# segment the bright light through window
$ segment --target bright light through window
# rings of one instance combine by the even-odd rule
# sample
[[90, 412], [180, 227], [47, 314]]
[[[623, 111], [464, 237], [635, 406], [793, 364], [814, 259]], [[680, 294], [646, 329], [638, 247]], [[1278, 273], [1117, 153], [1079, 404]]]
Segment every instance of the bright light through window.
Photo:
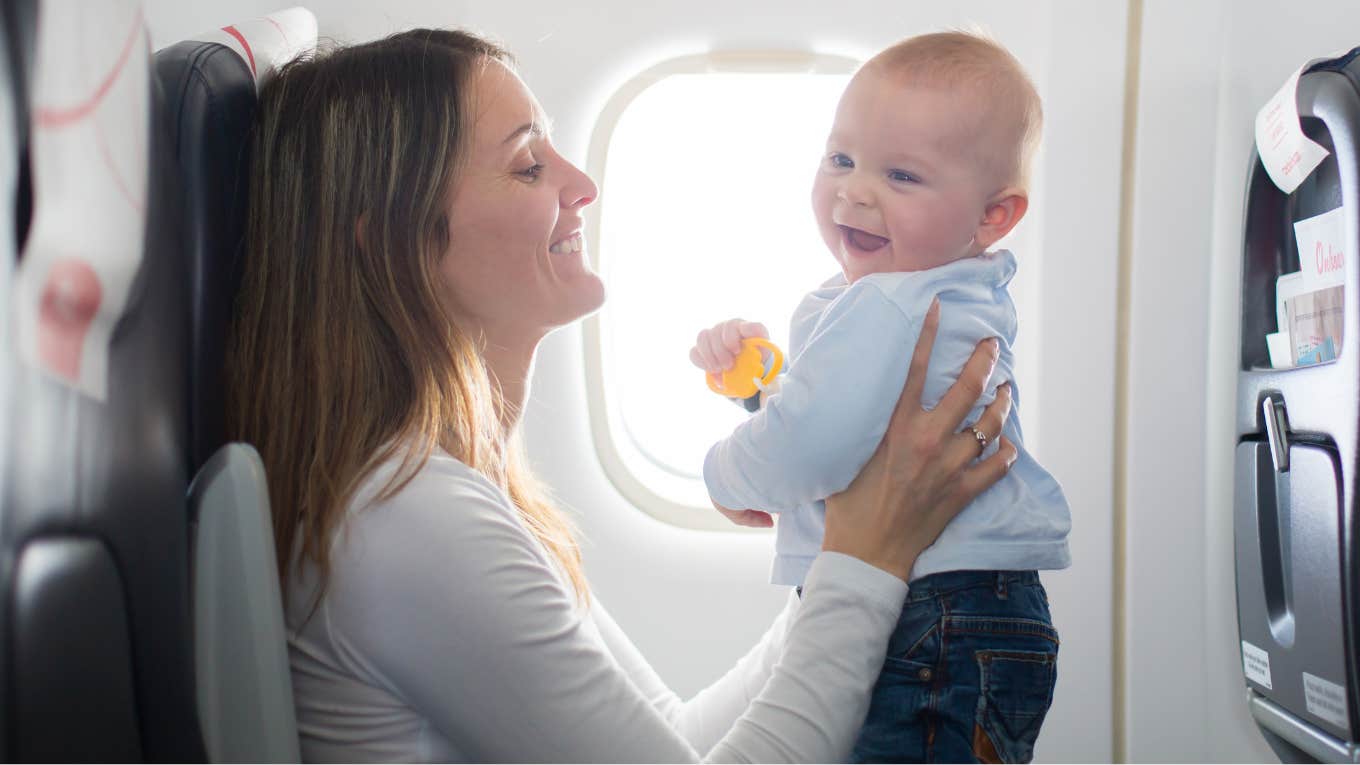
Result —
[[609, 297], [599, 319], [600, 375], [613, 450], [647, 488], [670, 502], [702, 508], [708, 504], [701, 477], [702, 460], [709, 447], [749, 415], [705, 387], [702, 373], [691, 365], [687, 354], [699, 329], [734, 316], [766, 323], [775, 342], [788, 350], [788, 321], [801, 296], [838, 272], [816, 229], [809, 202], [812, 182], [847, 74], [711, 72], [669, 75], [642, 91], [622, 112], [609, 138], [603, 175], [598, 254]]

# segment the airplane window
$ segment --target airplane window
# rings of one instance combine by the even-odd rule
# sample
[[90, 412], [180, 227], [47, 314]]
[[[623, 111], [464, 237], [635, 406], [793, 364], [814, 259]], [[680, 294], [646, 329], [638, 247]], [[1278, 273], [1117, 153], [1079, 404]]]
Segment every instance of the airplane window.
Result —
[[855, 64], [850, 59], [798, 59], [801, 71], [778, 71], [778, 64], [724, 71], [710, 59], [697, 60], [702, 68], [655, 77], [597, 127], [591, 167], [603, 190], [595, 215], [595, 259], [610, 296], [603, 311], [588, 324], [586, 337], [595, 441], [609, 476], [636, 505], [661, 518], [685, 527], [732, 529], [711, 510], [700, 472], [707, 449], [749, 414], [706, 388], [702, 372], [691, 365], [687, 356], [698, 330], [734, 316], [767, 324], [773, 340], [787, 351], [789, 319], [802, 295], [836, 273], [836, 266], [817, 233], [810, 206], [810, 190], [839, 96]]

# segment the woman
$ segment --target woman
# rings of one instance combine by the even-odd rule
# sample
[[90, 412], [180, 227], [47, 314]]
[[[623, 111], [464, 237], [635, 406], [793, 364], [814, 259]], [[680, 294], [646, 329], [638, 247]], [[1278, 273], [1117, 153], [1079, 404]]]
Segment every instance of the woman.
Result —
[[[826, 544], [802, 593], [730, 673], [687, 703], [668, 690], [589, 592], [569, 525], [526, 470], [517, 428], [537, 345], [547, 333], [599, 308], [604, 287], [586, 264], [580, 237], [583, 209], [597, 195], [593, 182], [554, 151], [541, 110], [499, 47], [462, 32], [417, 30], [290, 64], [263, 90], [254, 147], [248, 257], [233, 339], [233, 427], [238, 438], [257, 445], [268, 471], [303, 756], [309, 760], [839, 760], [848, 755], [901, 605], [912, 563], [953, 514], [1005, 472], [1015, 452], [1009, 445], [978, 466], [975, 438], [954, 432], [989, 374], [996, 347], [980, 347], [945, 401], [929, 414], [918, 405], [934, 324], [923, 333], [898, 412], [878, 453], [847, 492], [828, 501]], [[997, 435], [1010, 406], [1005, 393], [976, 426]]]

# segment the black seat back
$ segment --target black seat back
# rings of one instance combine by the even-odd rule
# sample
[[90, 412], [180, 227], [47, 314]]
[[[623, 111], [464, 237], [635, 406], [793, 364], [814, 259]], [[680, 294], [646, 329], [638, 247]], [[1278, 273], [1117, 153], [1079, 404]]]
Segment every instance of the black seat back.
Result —
[[225, 393], [223, 367], [230, 318], [241, 275], [241, 251], [244, 241], [248, 187], [250, 132], [254, 119], [258, 84], [269, 77], [277, 66], [316, 43], [315, 18], [306, 10], [294, 8], [207, 34], [157, 51], [154, 67], [167, 96], [167, 123], [184, 193], [185, 247], [191, 275], [191, 350], [190, 383], [192, 468], [197, 471], [225, 442]]
[[224, 45], [209, 42], [184, 41], [156, 53], [156, 71], [168, 99], [168, 123], [181, 182], [185, 184], [184, 209], [185, 246], [191, 286], [191, 355], [190, 359], [191, 457], [195, 471], [225, 442], [225, 394], [223, 365], [232, 304], [240, 283], [240, 252], [244, 237], [249, 163], [249, 135], [256, 108], [255, 80], [246, 62]]

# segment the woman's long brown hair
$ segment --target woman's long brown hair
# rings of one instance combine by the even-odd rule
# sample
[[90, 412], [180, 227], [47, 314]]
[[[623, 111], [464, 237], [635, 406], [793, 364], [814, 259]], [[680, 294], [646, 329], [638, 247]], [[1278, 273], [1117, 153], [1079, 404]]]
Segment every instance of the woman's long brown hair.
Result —
[[281, 582], [302, 561], [314, 562], [321, 574], [318, 601], [329, 580], [331, 542], [360, 484], [382, 463], [400, 458], [400, 465], [377, 498], [396, 495], [417, 474], [437, 447], [445, 450], [507, 491], [529, 530], [546, 546], [583, 600], [588, 593], [570, 524], [528, 470], [520, 444], [502, 438], [497, 393], [472, 339], [454, 324], [441, 296], [438, 263], [449, 244], [448, 199], [471, 133], [469, 87], [477, 68], [493, 60], [510, 63], [508, 53], [484, 39], [456, 30], [408, 31], [371, 43], [334, 49], [289, 63], [262, 89], [253, 141], [247, 248], [228, 361], [231, 436], [256, 446], [266, 467]]

